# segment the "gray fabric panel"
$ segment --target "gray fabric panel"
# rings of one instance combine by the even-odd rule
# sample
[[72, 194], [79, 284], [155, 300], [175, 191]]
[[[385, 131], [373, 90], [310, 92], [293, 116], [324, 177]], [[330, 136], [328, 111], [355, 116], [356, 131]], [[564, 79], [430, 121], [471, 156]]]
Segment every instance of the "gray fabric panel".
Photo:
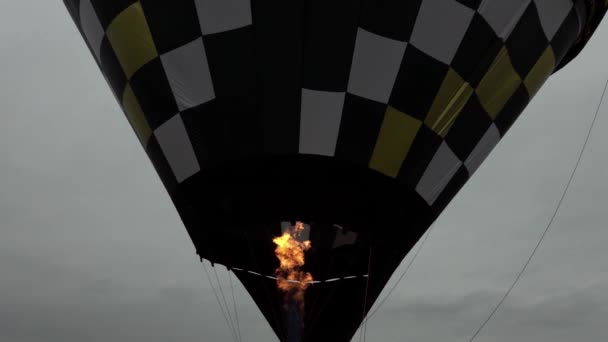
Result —
[[203, 34], [211, 34], [230, 30], [246, 26], [252, 24], [251, 4], [251, 0], [195, 0], [196, 6], [201, 28]]
[[534, 0], [539, 13], [539, 17], [544, 31], [548, 39], [551, 40], [554, 36], [574, 5], [572, 0]]
[[508, 37], [519, 20], [527, 7], [530, 4], [531, 0], [507, 0], [509, 1], [484, 0], [479, 7], [478, 11], [486, 20], [494, 30], [498, 36], [504, 39], [508, 38]]
[[474, 149], [465, 161], [465, 166], [471, 176], [486, 158], [496, 145], [499, 141], [501, 137], [499, 132], [496, 126], [493, 123], [478, 143]]
[[359, 96], [383, 103], [388, 103], [389, 98], [404, 55], [407, 43], [394, 40], [374, 34], [359, 28], [357, 35], [351, 70], [349, 79], [348, 92]]
[[154, 133], [165, 156], [178, 182], [181, 182], [199, 171], [200, 167], [183, 122], [179, 113], [156, 129]]
[[329, 92], [306, 89], [302, 89], [302, 95], [299, 148], [299, 152], [305, 154], [312, 154], [328, 156], [334, 156], [340, 125], [345, 96], [344, 92]]
[[82, 0], [80, 3], [80, 24], [85, 36], [89, 43], [97, 60], [99, 60], [102, 41], [105, 34], [104, 30], [92, 5], [90, 0]]
[[281, 224], [281, 232], [284, 233], [290, 230], [293, 224], [291, 222], [287, 221], [282, 221]]
[[416, 190], [425, 200], [430, 206], [434, 203], [456, 173], [462, 164], [462, 163], [444, 141], [439, 148], [425, 171], [416, 188]]
[[211, 77], [202, 38], [200, 38], [185, 45], [167, 53], [161, 56], [162, 63], [180, 111], [190, 108], [213, 99], [215, 96]]
[[347, 245], [353, 245], [357, 240], [358, 234], [355, 232], [350, 231], [346, 232], [339, 230], [336, 234], [334, 241], [332, 245], [332, 249]]
[[[474, 14], [473, 10], [453, 0], [424, 0], [422, 4], [411, 36], [410, 43], [429, 55], [446, 64], [450, 64], [468, 28]], [[446, 13], [450, 15], [441, 15]]]

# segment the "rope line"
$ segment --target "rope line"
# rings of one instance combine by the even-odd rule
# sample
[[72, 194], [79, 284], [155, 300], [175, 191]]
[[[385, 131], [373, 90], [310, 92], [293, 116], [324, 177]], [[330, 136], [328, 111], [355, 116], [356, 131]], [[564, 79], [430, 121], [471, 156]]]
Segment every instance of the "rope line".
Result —
[[491, 312], [487, 318], [475, 332], [469, 341], [469, 342], [473, 342], [505, 301], [521, 278], [535, 255], [553, 223], [561, 207], [571, 185], [579, 166], [587, 146], [603, 102], [608, 86], [608, 79], [607, 79], [598, 105], [592, 121], [589, 128], [584, 142], [579, 152], [575, 165], [559, 200], [555, 210], [552, 215], [537, 244], [535, 246], [520, 272], [518, 274], [506, 292]]
[[370, 245], [370, 247], [368, 259], [368, 276], [366, 280], [366, 285], [364, 301], [363, 319], [364, 319], [363, 340], [364, 342], [366, 341], [367, 325], [367, 321], [365, 318], [365, 311], [367, 310], [367, 306], [369, 287], [369, 275], [371, 272], [372, 249]]
[[225, 321], [231, 334], [233, 339], [236, 341], [238, 341], [235, 336], [234, 331], [231, 326], [227, 316], [222, 305], [218, 295], [212, 281], [206, 266], [204, 262], [201, 262], [203, 266], [203, 268], [208, 280], [221, 311]]
[[[367, 305], [367, 301], [369, 285], [369, 275], [366, 280], [364, 296], [362, 315], [362, 320], [359, 337], [359, 341], [361, 342], [365, 342], [366, 339], [367, 321], [365, 318], [366, 314]], [[371, 263], [371, 259], [372, 249], [371, 244], [369, 249], [368, 256], [368, 274], [370, 273]]]
[[[359, 278], [364, 278], [368, 277], [368, 274], [361, 274], [363, 275], [358, 275], [344, 276], [333, 278], [321, 280], [315, 280], [302, 282], [297, 280], [285, 280], [291, 283], [308, 284], [312, 285], [324, 283], [329, 283], [337, 281], [349, 280]], [[277, 277], [268, 275], [264, 275], [260, 273], [248, 270], [246, 270], [236, 267], [232, 267], [232, 271], [243, 272], [253, 275], [270, 279], [277, 280]]]
[[406, 266], [404, 270], [400, 276], [397, 281], [391, 288], [385, 297], [381, 300], [377, 306], [371, 313], [367, 315], [366, 321], [371, 319], [374, 314], [378, 312], [378, 311], [382, 306], [388, 299], [408, 272], [410, 268], [418, 256], [420, 252], [425, 244], [434, 226], [434, 224], [429, 227], [429, 228], [425, 233], [423, 238], [420, 244], [415, 253]]
[[230, 321], [231, 326], [234, 331], [235, 338], [239, 341], [237, 337], [237, 334], [235, 324], [232, 318], [232, 316], [230, 312], [230, 308], [226, 300], [223, 289], [222, 288], [217, 271], [215, 267], [213, 267], [213, 271], [215, 275], [218, 285], [223, 302], [225, 306], [228, 317]]
[[237, 329], [238, 337], [239, 341], [242, 341], [242, 337], [241, 333], [239, 320], [235, 297], [234, 292], [234, 286], [232, 280], [231, 272], [227, 270], [230, 283], [231, 292], [232, 294], [233, 306], [235, 318]]

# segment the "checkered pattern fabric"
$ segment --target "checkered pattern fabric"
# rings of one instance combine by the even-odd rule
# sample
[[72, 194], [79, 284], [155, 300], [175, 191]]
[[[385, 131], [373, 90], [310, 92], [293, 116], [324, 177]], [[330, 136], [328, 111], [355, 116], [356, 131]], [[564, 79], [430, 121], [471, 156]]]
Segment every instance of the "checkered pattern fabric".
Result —
[[333, 157], [369, 167], [415, 189], [428, 204], [440, 211], [483, 161], [577, 40], [586, 20], [584, 0], [408, 0], [294, 0], [277, 3], [243, 0], [187, 0], [168, 3], [151, 0], [64, 0], [128, 118], [169, 190], [202, 169], [231, 160], [264, 155], [315, 154]]

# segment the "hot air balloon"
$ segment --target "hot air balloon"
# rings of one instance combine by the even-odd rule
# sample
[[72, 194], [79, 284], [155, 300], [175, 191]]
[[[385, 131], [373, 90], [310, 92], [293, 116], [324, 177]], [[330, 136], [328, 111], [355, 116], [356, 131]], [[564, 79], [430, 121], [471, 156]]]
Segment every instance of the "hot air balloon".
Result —
[[[125, 0], [63, 0], [72, 17], [172, 199], [200, 257], [229, 268], [242, 282], [281, 341], [349, 341], [397, 266], [504, 135], [548, 77], [573, 59], [588, 41], [608, 7], [606, 0], [185, 0], [181, 1]], [[287, 240], [273, 241], [287, 233], [301, 247], [296, 271], [307, 277], [292, 279], [278, 271], [284, 266], [276, 251]], [[296, 290], [280, 288], [292, 283]]]

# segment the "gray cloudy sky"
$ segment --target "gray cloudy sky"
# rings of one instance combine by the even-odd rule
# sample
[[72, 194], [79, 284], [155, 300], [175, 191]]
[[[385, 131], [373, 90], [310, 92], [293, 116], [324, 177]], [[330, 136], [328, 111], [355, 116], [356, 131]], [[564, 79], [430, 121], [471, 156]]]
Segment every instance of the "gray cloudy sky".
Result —
[[[30, 1], [0, 0], [0, 105], [0, 341], [8, 342], [101, 341], [231, 341], [229, 335], [191, 243], [169, 199], [73, 25], [61, 1]], [[420, 255], [398, 289], [369, 323], [367, 335], [369, 341], [467, 341], [508, 287], [527, 258], [550, 217], [570, 173], [608, 75], [608, 25], [606, 21], [581, 56], [549, 81], [514, 127], [438, 221]], [[554, 224], [522, 280], [477, 340], [484, 342], [535, 341], [539, 342], [602, 341], [608, 337], [608, 233], [604, 216], [608, 202], [608, 135], [608, 104], [605, 104], [570, 192]], [[239, 284], [237, 292], [241, 329], [249, 342], [276, 340], [259, 313]]]

